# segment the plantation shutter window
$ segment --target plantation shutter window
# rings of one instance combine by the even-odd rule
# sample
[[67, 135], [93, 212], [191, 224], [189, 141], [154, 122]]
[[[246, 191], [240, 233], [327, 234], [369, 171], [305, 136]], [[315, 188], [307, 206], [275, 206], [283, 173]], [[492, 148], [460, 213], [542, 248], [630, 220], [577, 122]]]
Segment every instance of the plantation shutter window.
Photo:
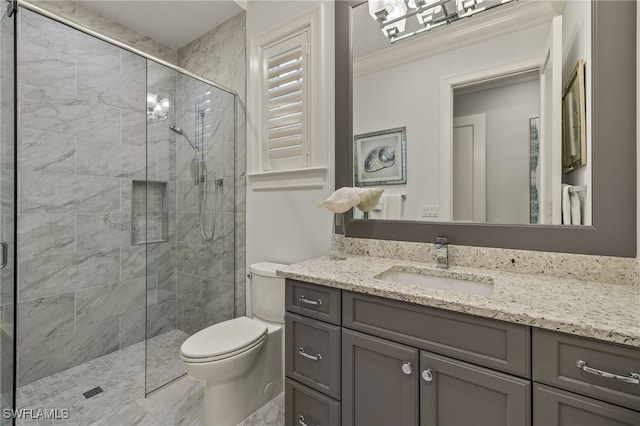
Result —
[[307, 31], [271, 46], [264, 50], [263, 63], [263, 104], [262, 137], [263, 149], [262, 170], [288, 170], [308, 167], [309, 158], [308, 117], [308, 74]]

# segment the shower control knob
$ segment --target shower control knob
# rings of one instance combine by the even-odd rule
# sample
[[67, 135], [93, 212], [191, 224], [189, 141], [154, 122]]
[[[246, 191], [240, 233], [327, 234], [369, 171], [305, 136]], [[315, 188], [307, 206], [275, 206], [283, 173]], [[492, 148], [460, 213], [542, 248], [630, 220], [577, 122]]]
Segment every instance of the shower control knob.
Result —
[[402, 371], [405, 375], [409, 375], [412, 374], [413, 368], [412, 370], [412, 366], [410, 362], [406, 362], [402, 364]]

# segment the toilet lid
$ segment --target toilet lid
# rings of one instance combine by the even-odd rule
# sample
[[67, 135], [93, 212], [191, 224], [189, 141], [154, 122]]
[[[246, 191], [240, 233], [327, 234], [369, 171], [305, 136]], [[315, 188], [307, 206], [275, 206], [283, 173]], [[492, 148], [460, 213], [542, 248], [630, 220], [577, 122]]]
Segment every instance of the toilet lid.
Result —
[[181, 353], [184, 357], [193, 359], [218, 357], [227, 354], [241, 352], [241, 350], [252, 346], [258, 341], [264, 338], [267, 332], [267, 327], [265, 324], [252, 320], [247, 317], [240, 317], [234, 319], [222, 322], [206, 328], [196, 333], [187, 339], [181, 346]]

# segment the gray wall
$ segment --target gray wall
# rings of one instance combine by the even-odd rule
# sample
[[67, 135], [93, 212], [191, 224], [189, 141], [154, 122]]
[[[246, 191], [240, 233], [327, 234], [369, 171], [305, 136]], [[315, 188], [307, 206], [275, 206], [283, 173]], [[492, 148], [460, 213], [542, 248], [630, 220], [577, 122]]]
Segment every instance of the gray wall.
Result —
[[[235, 179], [235, 230], [236, 234], [235, 261], [236, 307], [238, 317], [245, 314], [246, 218], [246, 133], [245, 129], [246, 73], [246, 13], [242, 12], [234, 17], [178, 50], [178, 65], [188, 70], [234, 90], [237, 94]], [[228, 280], [230, 275], [225, 273], [224, 280]]]
[[540, 80], [534, 80], [454, 96], [454, 117], [460, 117], [482, 113], [486, 113], [486, 221], [490, 223], [515, 224], [529, 223], [530, 204], [529, 175], [529, 155], [530, 143], [529, 118], [540, 116]]

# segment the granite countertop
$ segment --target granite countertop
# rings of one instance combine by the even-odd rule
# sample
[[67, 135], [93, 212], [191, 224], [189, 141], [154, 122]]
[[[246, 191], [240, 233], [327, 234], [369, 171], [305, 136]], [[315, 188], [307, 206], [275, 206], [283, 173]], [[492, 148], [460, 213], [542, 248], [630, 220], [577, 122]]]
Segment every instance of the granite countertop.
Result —
[[[640, 348], [640, 287], [634, 286], [511, 273], [486, 269], [455, 267], [445, 270], [438, 270], [431, 264], [372, 257], [349, 256], [342, 260], [335, 260], [329, 257], [316, 258], [291, 265], [278, 271], [278, 276], [429, 306], [593, 338]], [[457, 277], [493, 283], [493, 293], [488, 296], [477, 296], [396, 283], [375, 278], [391, 268], [407, 269], [427, 275], [440, 274], [444, 276]]]

